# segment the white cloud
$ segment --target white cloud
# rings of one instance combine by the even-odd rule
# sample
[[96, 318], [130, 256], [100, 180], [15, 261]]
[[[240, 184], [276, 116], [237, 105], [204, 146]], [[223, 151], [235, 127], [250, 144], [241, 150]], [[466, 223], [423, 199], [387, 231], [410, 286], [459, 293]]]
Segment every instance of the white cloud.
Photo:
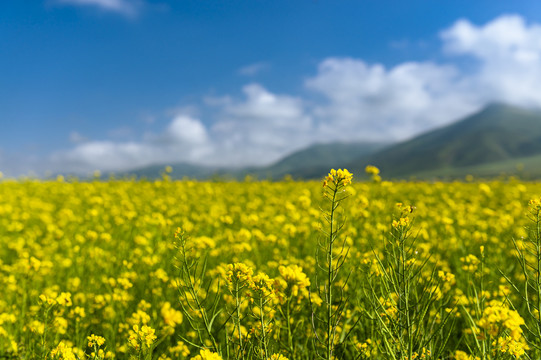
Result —
[[463, 19], [458, 21], [450, 28], [441, 32], [441, 37], [445, 41], [444, 49], [451, 54], [463, 54], [474, 55], [479, 58], [486, 60], [503, 59], [523, 62], [538, 61], [541, 48], [541, 27], [536, 24], [528, 26], [522, 17], [517, 15], [506, 15], [497, 18], [483, 26], [476, 26], [467, 20]]
[[198, 119], [186, 112], [176, 114], [162, 133], [156, 134], [148, 134], [140, 141], [123, 142], [110, 140], [100, 141], [87, 141], [78, 145], [71, 149], [57, 152], [49, 160], [53, 171], [70, 171], [82, 173], [89, 173], [96, 169], [107, 171], [120, 171], [159, 163], [194, 162], [200, 164], [238, 166], [252, 164], [268, 163], [294, 150], [308, 145], [314, 140], [312, 122], [306, 111], [302, 99], [290, 96], [274, 94], [258, 84], [250, 84], [243, 87], [244, 96], [239, 99], [228, 97], [214, 104], [216, 111], [216, 118], [213, 126], [207, 127]]
[[413, 62], [401, 64], [389, 69], [380, 64], [369, 65], [361, 60], [348, 58], [331, 58], [321, 62], [317, 75], [306, 80], [306, 87], [323, 95], [325, 100], [314, 107], [314, 113], [318, 121], [318, 136], [320, 140], [360, 140], [387, 141], [407, 138], [419, 132], [442, 124], [465, 115], [479, 107], [468, 92], [463, 90], [458, 70], [451, 66]]
[[527, 24], [523, 18], [517, 15], [508, 15], [499, 17], [483, 26], [477, 26], [466, 20], [459, 20], [450, 28], [440, 33], [444, 43], [444, 50], [451, 55], [459, 55], [471, 57], [477, 62], [477, 70], [470, 74], [464, 74], [465, 80], [472, 92], [476, 93], [484, 101], [503, 101], [525, 106], [541, 106], [541, 26], [537, 24]]
[[146, 144], [133, 142], [120, 143], [116, 143], [112, 141], [91, 141], [75, 147], [69, 151], [53, 154], [51, 159], [53, 164], [56, 164], [65, 171], [69, 171], [85, 173], [96, 169], [108, 171], [111, 170], [125, 170], [134, 166], [142, 166], [150, 164], [157, 160], [154, 155], [153, 149]]
[[234, 100], [230, 98], [220, 103], [218, 119], [212, 129], [213, 136], [217, 147], [220, 151], [216, 158], [221, 162], [236, 165], [268, 163], [295, 149], [308, 145], [311, 140], [312, 122], [311, 117], [307, 115], [303, 101], [299, 98], [286, 95], [278, 95], [270, 92], [259, 84], [252, 84], [244, 86], [243, 91], [245, 96], [244, 100]]
[[246, 101], [238, 102], [232, 102], [225, 107], [225, 113], [246, 121], [251, 121], [264, 122], [270, 119], [277, 119], [274, 121], [281, 124], [281, 126], [288, 126], [289, 120], [294, 119], [302, 114], [302, 103], [300, 99], [285, 95], [276, 95], [270, 92], [260, 85], [255, 83], [243, 86], [243, 91], [246, 97]]
[[179, 115], [169, 124], [166, 135], [174, 142], [190, 144], [196, 145], [201, 144], [205, 144], [208, 142], [208, 138], [206, 130], [202, 123], [198, 120], [185, 115]]
[[107, 11], [119, 13], [128, 16], [136, 16], [142, 4], [140, 0], [56, 0], [57, 3], [62, 4], [78, 6], [90, 6], [98, 8], [102, 10]]
[[109, 140], [97, 141], [87, 141], [71, 149], [56, 152], [50, 156], [48, 169], [54, 172], [61, 171], [84, 173], [88, 173], [94, 170], [113, 171], [121, 171], [153, 164], [160, 164], [182, 162], [201, 162], [212, 150], [212, 146], [209, 141], [205, 128], [198, 119], [185, 115], [179, 114], [171, 122], [164, 132], [157, 134], [148, 134], [142, 141], [126, 141], [122, 142]]

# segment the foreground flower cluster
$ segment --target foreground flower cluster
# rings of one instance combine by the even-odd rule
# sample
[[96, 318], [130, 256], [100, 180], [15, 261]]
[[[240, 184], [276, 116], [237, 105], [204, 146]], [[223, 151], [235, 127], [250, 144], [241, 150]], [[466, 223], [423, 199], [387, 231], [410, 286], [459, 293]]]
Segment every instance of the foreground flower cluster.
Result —
[[320, 182], [221, 182], [112, 180], [105, 182], [6, 180], [0, 183], [0, 357], [36, 359], [266, 359], [281, 360], [326, 358], [345, 359], [506, 359], [538, 357], [541, 334], [538, 294], [533, 291], [541, 282], [530, 265], [536, 263], [535, 230], [541, 225], [540, 185], [515, 181], [480, 183], [394, 183], [382, 181], [376, 168], [369, 167], [374, 182], [352, 182], [354, 176], [347, 170], [333, 170]]

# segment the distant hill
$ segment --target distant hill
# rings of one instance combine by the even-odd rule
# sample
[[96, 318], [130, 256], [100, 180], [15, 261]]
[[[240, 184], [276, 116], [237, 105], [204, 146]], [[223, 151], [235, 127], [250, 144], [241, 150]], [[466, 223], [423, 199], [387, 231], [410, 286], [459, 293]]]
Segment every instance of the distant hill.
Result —
[[173, 171], [169, 174], [172, 178], [179, 179], [186, 177], [197, 179], [205, 179], [211, 177], [220, 171], [220, 169], [216, 167], [210, 167], [202, 166], [186, 163], [178, 163], [174, 164], [165, 164], [153, 165], [135, 169], [124, 172], [116, 175], [121, 177], [132, 176], [139, 178], [155, 179], [161, 177], [165, 170], [165, 166], [172, 165]]
[[287, 175], [291, 175], [293, 178], [308, 179], [321, 178], [328, 172], [330, 168], [341, 168], [360, 156], [371, 154], [381, 149], [386, 145], [377, 143], [361, 143], [340, 143], [316, 144], [293, 153], [270, 165], [265, 167], [245, 169], [245, 173], [253, 175], [260, 178], [280, 179]]
[[422, 178], [431, 177], [450, 177], [461, 176], [465, 173], [476, 175], [478, 171], [484, 176], [495, 176], [502, 172], [517, 172], [516, 167], [519, 163], [527, 164], [541, 176], [541, 162], [535, 162], [536, 155], [541, 155], [541, 112], [500, 104], [493, 104], [479, 112], [453, 124], [426, 133], [404, 142], [390, 146], [374, 154], [362, 156], [346, 165], [355, 171], [362, 171], [365, 165], [370, 164], [379, 167], [384, 178], [405, 178], [413, 176]]
[[541, 179], [541, 154], [511, 159], [507, 160], [469, 166], [452, 168], [448, 168], [419, 172], [404, 178], [413, 179], [439, 179], [444, 180], [463, 179], [469, 175], [473, 175], [477, 178], [492, 179], [500, 177], [517, 176], [521, 179], [530, 180]]
[[[212, 178], [225, 179], [242, 179], [248, 175], [261, 179], [279, 180], [288, 174], [297, 179], [307, 179], [323, 177], [329, 169], [342, 167], [360, 156], [372, 153], [384, 147], [382, 143], [340, 143], [316, 144], [304, 149], [295, 152], [267, 166], [257, 167], [249, 167], [237, 169], [222, 167], [208, 167], [185, 163], [170, 164], [173, 170], [170, 176], [176, 179], [187, 177], [195, 179], [208, 179]], [[160, 177], [164, 171], [166, 164], [161, 164], [136, 169], [119, 174], [116, 176], [133, 176], [151, 179]]]

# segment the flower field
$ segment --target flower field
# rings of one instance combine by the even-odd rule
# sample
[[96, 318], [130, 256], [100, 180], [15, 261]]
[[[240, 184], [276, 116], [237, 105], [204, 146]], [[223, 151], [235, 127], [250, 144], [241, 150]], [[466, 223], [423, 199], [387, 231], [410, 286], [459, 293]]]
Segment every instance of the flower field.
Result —
[[352, 182], [348, 171], [333, 171], [320, 182], [266, 181], [224, 182], [172, 181], [166, 177], [158, 181], [117, 180], [81, 182], [75, 181], [0, 180], [0, 358], [47, 359], [379, 359], [494, 359], [539, 358], [541, 354], [541, 272], [541, 185], [516, 181], [429, 183], [380, 181], [377, 170], [370, 169], [374, 182]]

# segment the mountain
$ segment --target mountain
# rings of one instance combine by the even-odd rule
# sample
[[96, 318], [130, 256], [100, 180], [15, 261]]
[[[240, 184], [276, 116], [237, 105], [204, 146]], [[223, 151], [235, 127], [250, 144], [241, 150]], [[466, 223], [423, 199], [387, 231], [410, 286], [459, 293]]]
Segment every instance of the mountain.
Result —
[[[277, 180], [288, 174], [297, 179], [311, 179], [320, 178], [326, 174], [330, 168], [347, 168], [355, 174], [357, 179], [362, 179], [365, 165], [372, 164], [380, 168], [383, 178], [392, 179], [408, 178], [429, 179], [435, 178], [446, 179], [462, 178], [469, 174], [485, 177], [495, 177], [503, 174], [517, 174], [524, 178], [541, 178], [541, 112], [502, 104], [492, 104], [479, 112], [449, 125], [420, 135], [412, 139], [397, 144], [387, 145], [375, 143], [341, 143], [317, 144], [295, 152], [268, 166], [243, 168], [209, 167], [185, 163], [171, 164], [173, 172], [169, 175], [173, 178], [218, 179], [242, 179], [248, 174], [257, 178]], [[157, 178], [162, 174], [166, 165], [154, 165], [120, 174], [124, 176], [134, 175], [138, 177]]]
[[245, 169], [245, 172], [260, 178], [280, 179], [287, 175], [291, 175], [293, 178], [306, 179], [322, 178], [332, 168], [341, 168], [360, 156], [371, 154], [385, 146], [384, 144], [376, 143], [345, 143], [335, 142], [337, 143], [320, 144], [316, 144], [304, 149], [295, 152], [268, 166], [264, 167]]
[[[324, 176], [330, 168], [339, 168], [344, 166], [360, 156], [372, 153], [384, 147], [384, 144], [372, 143], [338, 143], [316, 144], [290, 154], [274, 163], [267, 166], [238, 168], [216, 167], [201, 166], [187, 163], [170, 164], [173, 170], [169, 175], [173, 178], [178, 179], [185, 177], [197, 179], [242, 179], [248, 175], [261, 179], [278, 180], [289, 174], [294, 178], [303, 179], [320, 178]], [[132, 176], [151, 179], [160, 177], [164, 171], [166, 164], [143, 167], [116, 175], [123, 177]]]
[[498, 175], [501, 170], [512, 170], [520, 162], [536, 162], [530, 158], [541, 155], [541, 112], [500, 104], [493, 104], [479, 112], [452, 124], [426, 133], [407, 141], [390, 146], [374, 154], [360, 157], [348, 164], [348, 170], [361, 171], [367, 163], [379, 167], [384, 178], [404, 178], [414, 176], [423, 178], [436, 176], [453, 177], [467, 171], [475, 176], [478, 169], [485, 176]]
[[[169, 176], [176, 179], [187, 177], [195, 179], [205, 179], [211, 177], [220, 171], [220, 169], [216, 167], [201, 166], [188, 163], [177, 163], [172, 165], [172, 171]], [[153, 179], [161, 177], [165, 170], [165, 168], [170, 164], [162, 164], [158, 165], [152, 165], [131, 170], [116, 174], [116, 176], [125, 177], [134, 176], [138, 178], [142, 178]]]

